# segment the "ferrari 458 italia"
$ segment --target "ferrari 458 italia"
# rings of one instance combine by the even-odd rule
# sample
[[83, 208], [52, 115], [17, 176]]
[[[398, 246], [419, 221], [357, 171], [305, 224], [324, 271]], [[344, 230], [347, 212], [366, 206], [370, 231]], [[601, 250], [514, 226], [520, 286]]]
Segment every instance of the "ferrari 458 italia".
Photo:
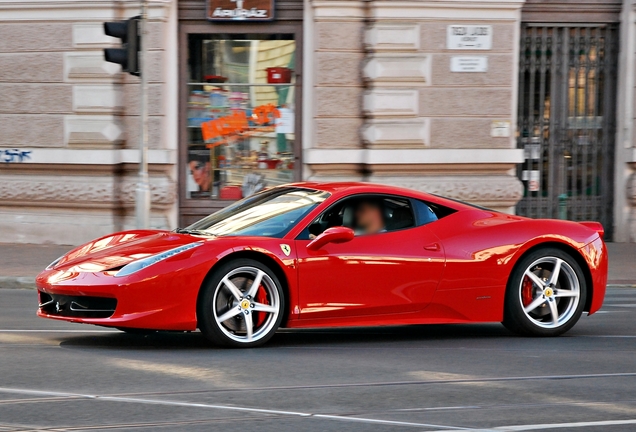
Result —
[[600, 223], [532, 219], [506, 214], [433, 195], [395, 187], [358, 183], [297, 183], [273, 188], [244, 199], [191, 225], [174, 231], [138, 230], [115, 233], [76, 248], [52, 263], [37, 278], [40, 317], [118, 328], [125, 331], [194, 331], [198, 329], [213, 343], [229, 346], [250, 347], [266, 343], [280, 327], [293, 328], [401, 325], [414, 324], [500, 322], [518, 335], [555, 336], [570, 330], [584, 312], [592, 314], [602, 306], [607, 281], [607, 253]]

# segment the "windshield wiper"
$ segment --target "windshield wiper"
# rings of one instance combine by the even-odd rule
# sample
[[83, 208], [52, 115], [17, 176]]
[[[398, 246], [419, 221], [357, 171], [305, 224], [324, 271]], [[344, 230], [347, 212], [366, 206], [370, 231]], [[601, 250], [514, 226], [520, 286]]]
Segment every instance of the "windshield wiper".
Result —
[[211, 236], [215, 237], [215, 235], [203, 230], [190, 229], [184, 228], [178, 228], [174, 230], [174, 232], [182, 234], [199, 235]]

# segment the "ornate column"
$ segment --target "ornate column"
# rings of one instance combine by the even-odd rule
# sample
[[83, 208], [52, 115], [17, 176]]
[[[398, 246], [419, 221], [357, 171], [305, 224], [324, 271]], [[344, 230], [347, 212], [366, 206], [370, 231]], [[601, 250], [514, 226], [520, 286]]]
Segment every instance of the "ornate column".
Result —
[[636, 80], [636, 0], [624, 0], [621, 18], [621, 33], [619, 63], [616, 147], [615, 153], [614, 214], [614, 242], [636, 242], [636, 147], [634, 129], [636, 118], [634, 103]]

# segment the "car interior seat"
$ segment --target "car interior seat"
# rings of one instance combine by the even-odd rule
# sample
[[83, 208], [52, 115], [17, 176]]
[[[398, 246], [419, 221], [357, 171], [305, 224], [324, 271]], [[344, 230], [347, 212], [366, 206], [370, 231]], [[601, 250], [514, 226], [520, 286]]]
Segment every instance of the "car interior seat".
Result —
[[353, 205], [348, 205], [343, 208], [342, 222], [342, 226], [354, 229], [355, 220], [355, 213]]
[[400, 207], [393, 209], [390, 216], [386, 221], [386, 228], [388, 231], [397, 230], [405, 228], [414, 226], [414, 218], [412, 213], [410, 209], [406, 207]]

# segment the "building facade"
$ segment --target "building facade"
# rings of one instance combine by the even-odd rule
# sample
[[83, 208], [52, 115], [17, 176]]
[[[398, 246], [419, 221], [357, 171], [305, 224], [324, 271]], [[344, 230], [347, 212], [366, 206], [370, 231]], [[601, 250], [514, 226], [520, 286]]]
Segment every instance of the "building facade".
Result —
[[[298, 180], [348, 180], [381, 182], [440, 194], [507, 212], [533, 216], [602, 221], [613, 241], [636, 241], [636, 147], [634, 132], [636, 6], [633, 1], [457, 0], [434, 1], [326, 0], [151, 0], [149, 16], [150, 144], [149, 159], [152, 200], [151, 227], [168, 229], [183, 226], [259, 189]], [[123, 0], [0, 1], [0, 230], [2, 241], [76, 244], [103, 234], [135, 227], [134, 208], [139, 139], [139, 79], [104, 61], [102, 49], [117, 46], [117, 41], [104, 35], [101, 23], [139, 14], [139, 2]]]

